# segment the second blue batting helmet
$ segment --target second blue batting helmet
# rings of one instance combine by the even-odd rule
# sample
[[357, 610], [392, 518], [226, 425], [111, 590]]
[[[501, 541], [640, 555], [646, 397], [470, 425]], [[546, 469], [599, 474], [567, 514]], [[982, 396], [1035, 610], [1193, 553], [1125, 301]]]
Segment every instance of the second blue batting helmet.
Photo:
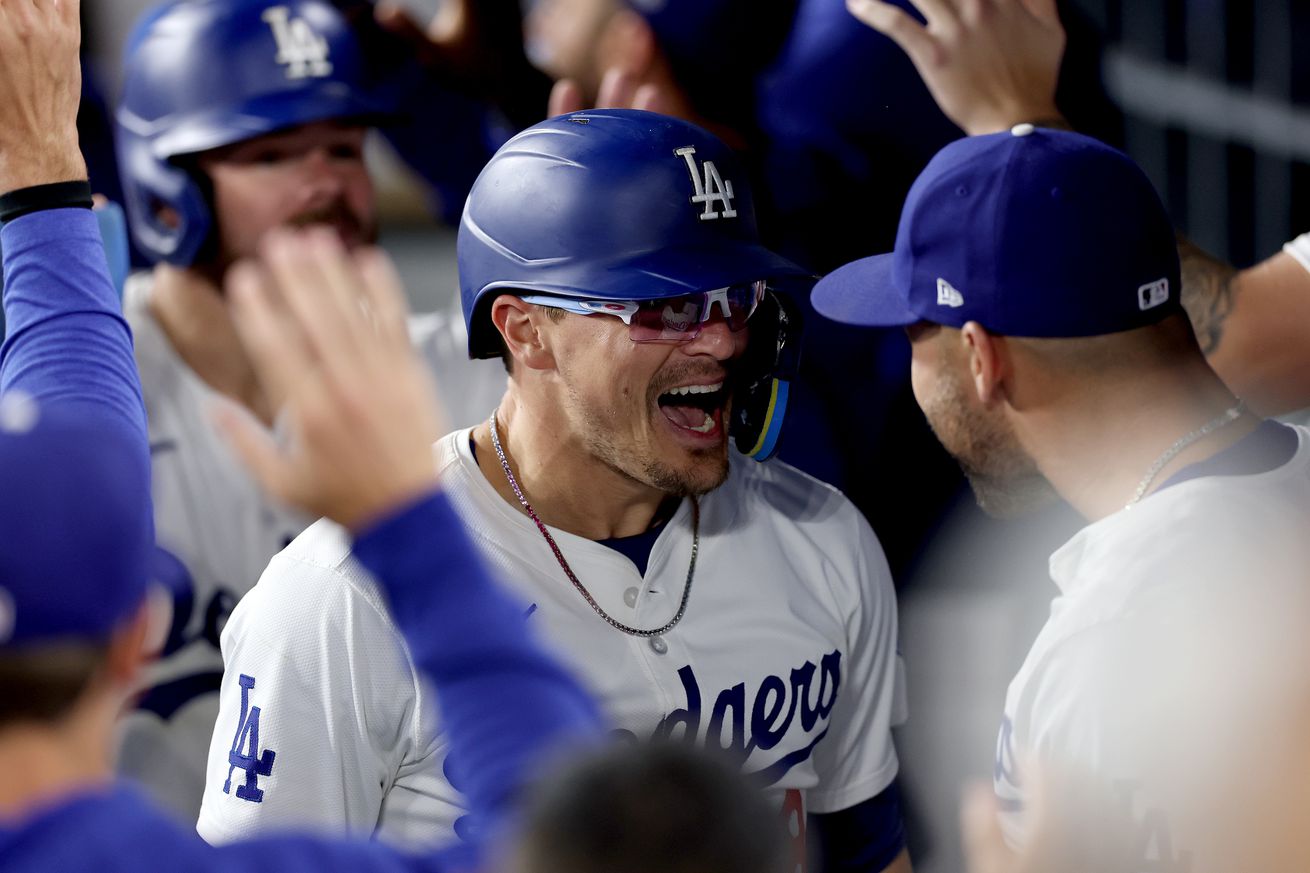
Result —
[[[117, 148], [130, 227], [136, 244], [150, 258], [186, 266], [193, 262], [211, 232], [213, 217], [205, 190], [178, 159], [301, 124], [331, 119], [376, 116], [386, 109], [370, 94], [362, 51], [342, 11], [329, 0], [171, 0], [145, 15], [129, 38], [124, 58], [124, 86], [116, 117]], [[170, 207], [179, 221], [162, 221], [159, 207]]]

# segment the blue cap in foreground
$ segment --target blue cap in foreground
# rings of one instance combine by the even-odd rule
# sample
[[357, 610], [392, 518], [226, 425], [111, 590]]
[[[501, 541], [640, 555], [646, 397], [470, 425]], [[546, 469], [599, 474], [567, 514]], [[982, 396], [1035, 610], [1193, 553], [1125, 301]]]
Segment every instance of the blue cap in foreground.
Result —
[[134, 457], [133, 447], [108, 444], [123, 435], [87, 424], [77, 410], [54, 403], [41, 404], [16, 390], [0, 397], [0, 647], [63, 639], [104, 639], [140, 607], [146, 595], [154, 552], [147, 493], [141, 493], [142, 473], [117, 460]]
[[1041, 129], [1025, 124], [1007, 132], [961, 139], [942, 149], [917, 179], [903, 209], [894, 252], [849, 263], [820, 280], [811, 296], [817, 311], [834, 320], [862, 326], [902, 327], [923, 321], [957, 328], [972, 320], [998, 335], [1052, 338], [1098, 336], [1146, 326], [1179, 311], [1180, 277], [1175, 235], [1165, 209], [1147, 177], [1126, 155], [1097, 141], [1075, 133]]

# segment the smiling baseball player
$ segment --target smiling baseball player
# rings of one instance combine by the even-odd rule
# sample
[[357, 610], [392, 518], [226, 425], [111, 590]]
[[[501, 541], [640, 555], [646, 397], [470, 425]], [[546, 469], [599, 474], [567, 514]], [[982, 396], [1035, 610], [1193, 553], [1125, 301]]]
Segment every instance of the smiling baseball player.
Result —
[[[881, 549], [868, 525], [839, 492], [779, 463], [760, 464], [728, 446], [766, 458], [775, 449], [798, 341], [790, 305], [771, 287], [801, 272], [758, 244], [750, 189], [740, 163], [722, 143], [694, 125], [646, 112], [611, 110], [570, 115], [537, 125], [508, 143], [484, 170], [466, 206], [459, 242], [461, 283], [473, 357], [503, 356], [510, 370], [510, 391], [485, 425], [447, 435], [435, 446], [443, 482], [490, 560], [530, 604], [523, 620], [540, 628], [601, 699], [622, 735], [640, 740], [667, 737], [723, 749], [768, 791], [791, 827], [796, 864], [805, 866], [807, 843], [867, 870], [908, 868], [894, 783], [897, 763], [889, 728], [902, 718], [893, 590]], [[222, 634], [226, 676], [210, 754], [199, 831], [217, 843], [274, 827], [300, 826], [367, 834], [410, 845], [470, 831], [459, 794], [465, 763], [447, 756], [438, 713], [340, 529], [320, 522], [276, 557]], [[242, 676], [253, 677], [264, 714], [257, 746], [241, 733]], [[258, 801], [232, 792], [242, 778], [258, 783]]]

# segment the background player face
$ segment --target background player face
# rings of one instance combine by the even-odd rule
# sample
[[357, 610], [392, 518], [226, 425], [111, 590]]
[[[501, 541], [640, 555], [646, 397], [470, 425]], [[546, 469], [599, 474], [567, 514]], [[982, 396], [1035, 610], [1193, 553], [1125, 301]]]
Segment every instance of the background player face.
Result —
[[[746, 350], [749, 328], [732, 333], [719, 315], [712, 316], [696, 339], [682, 345], [631, 342], [626, 325], [616, 318], [567, 314], [559, 321], [545, 321], [562, 395], [558, 399], [572, 435], [595, 458], [619, 474], [668, 494], [701, 494], [720, 486], [728, 474], [729, 380], [735, 360]], [[670, 393], [691, 387], [691, 393]]]
[[1013, 516], [1050, 501], [1055, 493], [1021, 444], [999, 406], [983, 404], [973, 389], [959, 330], [923, 324], [908, 328], [912, 351], [911, 378], [914, 396], [938, 439], [963, 468], [980, 507], [993, 516]]
[[219, 262], [222, 267], [253, 254], [260, 239], [273, 227], [321, 224], [333, 227], [349, 247], [373, 242], [377, 234], [373, 186], [362, 157], [366, 128], [337, 122], [316, 122], [252, 139], [202, 155], [197, 163], [212, 181], [215, 213], [219, 237]]
[[596, 59], [596, 46], [602, 30], [618, 7], [616, 0], [536, 0], [525, 20], [526, 42], [529, 57], [533, 64], [554, 79], [569, 78], [578, 82], [587, 91], [594, 94], [599, 82]]

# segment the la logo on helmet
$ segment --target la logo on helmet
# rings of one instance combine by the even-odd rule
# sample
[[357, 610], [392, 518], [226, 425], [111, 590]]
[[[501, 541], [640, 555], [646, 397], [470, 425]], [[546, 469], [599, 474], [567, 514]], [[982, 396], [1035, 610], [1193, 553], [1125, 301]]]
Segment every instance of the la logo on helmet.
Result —
[[330, 76], [333, 68], [329, 60], [329, 44], [327, 39], [316, 33], [304, 18], [291, 18], [288, 6], [269, 7], [261, 17], [271, 28], [277, 47], [275, 62], [286, 66], [288, 79], [298, 79]]
[[[722, 218], [735, 218], [738, 213], [733, 207], [732, 202], [735, 195], [731, 181], [724, 181], [712, 161], [703, 161], [703, 179], [702, 169], [697, 167], [695, 159], [696, 150], [693, 145], [675, 150], [675, 154], [682, 157], [685, 161], [696, 193], [690, 198], [693, 204], [704, 204], [704, 211], [699, 215], [700, 221]], [[719, 204], [721, 210], [715, 210], [715, 203]]]

